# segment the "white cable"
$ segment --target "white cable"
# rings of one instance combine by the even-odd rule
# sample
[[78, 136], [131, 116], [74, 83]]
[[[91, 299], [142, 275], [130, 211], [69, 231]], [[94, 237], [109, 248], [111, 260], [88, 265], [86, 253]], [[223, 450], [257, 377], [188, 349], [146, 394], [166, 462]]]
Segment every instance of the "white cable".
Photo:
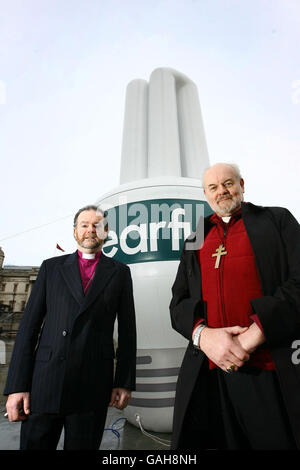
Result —
[[58, 222], [67, 218], [72, 217], [72, 214], [69, 215], [65, 216], [64, 216], [47, 223], [37, 226], [31, 228], [18, 233], [13, 234], [8, 236], [1, 239], [0, 238], [0, 242], [16, 237], [32, 231], [37, 230], [44, 227]]
[[161, 444], [165, 446], [169, 446], [171, 442], [167, 440], [159, 438], [157, 438], [146, 432], [143, 428], [140, 417], [137, 413], [135, 416], [136, 420], [139, 425], [141, 432], [146, 436], [160, 444]]

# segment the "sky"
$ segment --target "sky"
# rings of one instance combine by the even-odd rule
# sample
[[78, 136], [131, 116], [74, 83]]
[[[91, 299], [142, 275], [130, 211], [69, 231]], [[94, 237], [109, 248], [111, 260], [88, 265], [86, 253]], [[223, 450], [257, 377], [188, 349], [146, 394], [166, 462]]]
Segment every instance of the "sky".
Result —
[[119, 185], [119, 177], [126, 87], [131, 80], [139, 78], [148, 80], [153, 70], [159, 67], [171, 67], [187, 75], [197, 86], [202, 112], [210, 162], [229, 161], [237, 163], [245, 180], [245, 199], [256, 204], [287, 207], [300, 222], [299, 185], [300, 157], [300, 4], [297, 0], [11, 0], [0, 0], [0, 245], [5, 253], [5, 265], [22, 265], [39, 266], [42, 260], [56, 255], [56, 242], [68, 252], [75, 250], [72, 228], [73, 217], [78, 208], [97, 201], [101, 196]]

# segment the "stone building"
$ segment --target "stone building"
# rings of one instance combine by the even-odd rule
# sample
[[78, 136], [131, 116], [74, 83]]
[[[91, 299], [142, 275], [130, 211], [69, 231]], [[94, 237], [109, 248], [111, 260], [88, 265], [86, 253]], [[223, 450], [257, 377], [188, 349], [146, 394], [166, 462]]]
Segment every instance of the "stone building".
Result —
[[39, 267], [23, 266], [3, 266], [5, 254], [0, 246], [0, 335], [14, 337], [16, 332], [20, 317], [25, 307], [38, 273]]

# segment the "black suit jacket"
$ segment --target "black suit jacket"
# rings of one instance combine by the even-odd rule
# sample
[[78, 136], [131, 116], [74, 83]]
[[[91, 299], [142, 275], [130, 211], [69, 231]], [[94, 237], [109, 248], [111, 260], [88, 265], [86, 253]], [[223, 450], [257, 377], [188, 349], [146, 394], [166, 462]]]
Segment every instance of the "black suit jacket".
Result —
[[[285, 404], [299, 449], [300, 447], [300, 364], [292, 361], [293, 350], [292, 343], [300, 338], [300, 225], [289, 211], [283, 208], [275, 207], [271, 208], [256, 206], [250, 203], [242, 203], [242, 215], [246, 230], [253, 249], [262, 289], [262, 297], [251, 300], [252, 311], [258, 315], [275, 364]], [[171, 319], [173, 328], [190, 341], [178, 377], [175, 403], [172, 442], [171, 449], [176, 449], [179, 445], [182, 426], [187, 407], [199, 373], [204, 356], [202, 351], [195, 350], [192, 344], [192, 331], [196, 318], [206, 318], [205, 304], [202, 300], [201, 283], [201, 272], [196, 249], [189, 250], [186, 242], [182, 252], [177, 274], [172, 290], [173, 295], [170, 307]], [[209, 220], [210, 216], [204, 219], [204, 237], [208, 234], [212, 226]]]
[[[75, 253], [46, 260], [42, 263], [39, 273], [21, 320], [10, 365], [4, 394], [27, 391], [31, 393], [31, 411], [42, 413], [64, 413], [94, 410], [108, 405], [110, 398], [112, 387], [120, 387], [135, 390], [136, 350], [136, 337], [135, 316], [131, 277], [129, 267], [101, 253], [94, 277], [86, 296], [83, 292], [78, 261], [77, 250]], [[113, 342], [115, 319], [118, 323], [118, 345], [114, 370], [115, 349]]]

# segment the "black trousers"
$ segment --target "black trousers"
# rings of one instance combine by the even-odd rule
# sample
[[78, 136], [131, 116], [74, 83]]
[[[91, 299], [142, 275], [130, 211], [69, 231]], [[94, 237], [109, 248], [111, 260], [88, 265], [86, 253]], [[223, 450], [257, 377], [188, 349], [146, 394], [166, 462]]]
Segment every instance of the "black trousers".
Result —
[[275, 372], [244, 367], [238, 371], [229, 374], [219, 369], [209, 370], [207, 362], [205, 362], [198, 379], [189, 404], [182, 429], [179, 449], [220, 449], [236, 450], [240, 449], [271, 450], [297, 449], [283, 401], [277, 377]]
[[22, 422], [20, 440], [20, 450], [56, 450], [62, 431], [64, 429], [64, 450], [98, 450], [101, 442], [107, 413], [107, 409], [105, 410], [85, 413], [65, 415], [55, 414], [30, 414], [26, 420]]

